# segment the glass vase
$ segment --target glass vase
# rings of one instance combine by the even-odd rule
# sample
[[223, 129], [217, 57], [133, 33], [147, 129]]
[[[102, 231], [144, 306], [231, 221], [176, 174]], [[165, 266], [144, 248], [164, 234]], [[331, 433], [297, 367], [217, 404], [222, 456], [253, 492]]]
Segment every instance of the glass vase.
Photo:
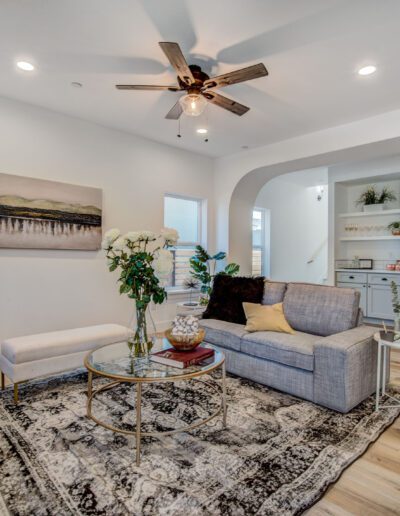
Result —
[[149, 358], [150, 353], [153, 343], [152, 341], [148, 336], [146, 313], [148, 306], [147, 304], [139, 306], [136, 304], [135, 310], [136, 318], [131, 337], [129, 338], [128, 343], [131, 358]]

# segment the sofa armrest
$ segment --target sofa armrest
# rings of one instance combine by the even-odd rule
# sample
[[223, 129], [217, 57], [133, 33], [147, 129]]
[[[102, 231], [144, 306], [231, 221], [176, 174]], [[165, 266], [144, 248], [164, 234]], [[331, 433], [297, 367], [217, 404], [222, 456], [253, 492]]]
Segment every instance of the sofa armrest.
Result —
[[314, 350], [315, 361], [314, 366], [314, 401], [318, 403], [341, 412], [347, 412], [357, 405], [374, 392], [376, 387], [377, 350], [378, 346], [373, 338], [376, 328], [363, 325], [349, 330], [320, 339], [315, 343]]

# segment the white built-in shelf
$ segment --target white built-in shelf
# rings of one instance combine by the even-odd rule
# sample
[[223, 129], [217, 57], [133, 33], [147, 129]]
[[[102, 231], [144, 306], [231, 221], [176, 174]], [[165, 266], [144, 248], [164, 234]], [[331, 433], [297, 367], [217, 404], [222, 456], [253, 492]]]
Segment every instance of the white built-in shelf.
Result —
[[400, 236], [396, 236], [388, 235], [386, 236], [369, 236], [349, 237], [342, 237], [341, 236], [340, 241], [373, 241], [392, 240], [396, 240], [400, 241]]
[[391, 209], [387, 210], [368, 212], [358, 212], [346, 213], [342, 213], [338, 215], [341, 218], [365, 217], [371, 216], [375, 216], [392, 215], [400, 214], [400, 209]]

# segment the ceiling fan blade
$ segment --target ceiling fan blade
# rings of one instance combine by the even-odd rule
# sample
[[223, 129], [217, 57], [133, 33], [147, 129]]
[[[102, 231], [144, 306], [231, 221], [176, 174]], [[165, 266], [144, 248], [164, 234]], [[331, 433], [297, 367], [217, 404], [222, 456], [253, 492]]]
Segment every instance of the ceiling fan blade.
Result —
[[195, 80], [183, 54], [178, 44], [173, 42], [159, 42], [160, 46], [164, 52], [167, 58], [176, 71], [181, 80], [187, 84], [190, 85], [195, 82]]
[[152, 85], [116, 85], [116, 88], [122, 90], [164, 90], [174, 91], [179, 91], [182, 89], [178, 86], [174, 86]]
[[250, 108], [239, 103], [226, 97], [216, 93], [213, 91], [203, 92], [203, 95], [209, 102], [229, 111], [239, 116], [244, 115]]
[[203, 90], [219, 88], [230, 85], [250, 80], [268, 75], [268, 71], [262, 62], [242, 69], [231, 72], [215, 77], [209, 79], [205, 81], [203, 86]]
[[167, 114], [165, 117], [166, 119], [175, 120], [179, 119], [183, 111], [181, 105], [179, 101], [176, 102], [176, 103]]

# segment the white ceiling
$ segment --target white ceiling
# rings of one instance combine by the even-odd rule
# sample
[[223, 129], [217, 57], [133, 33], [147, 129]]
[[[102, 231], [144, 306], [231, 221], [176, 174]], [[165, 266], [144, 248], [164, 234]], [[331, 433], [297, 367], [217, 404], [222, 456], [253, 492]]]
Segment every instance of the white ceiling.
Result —
[[[400, 35], [398, 27], [400, 12], [400, 0], [218, 0], [36, 0], [0, 0], [0, 95], [27, 102], [214, 157], [240, 151], [242, 146], [254, 147], [400, 108]], [[202, 63], [207, 71], [215, 75], [263, 61], [269, 70], [269, 77], [225, 88], [223, 93], [252, 108], [245, 116], [239, 117], [214, 106], [207, 108], [210, 141], [206, 144], [194, 130], [197, 124], [204, 124], [205, 120], [182, 118], [182, 139], [177, 138], [177, 122], [163, 119], [180, 94], [169, 92], [132, 92], [115, 90], [116, 83], [174, 84], [175, 76], [159, 46], [157, 41], [175, 41], [180, 44], [189, 63]], [[37, 69], [31, 74], [17, 70], [14, 63], [18, 60], [32, 61]], [[356, 72], [360, 66], [376, 63], [377, 74], [361, 78]], [[81, 82], [84, 88], [71, 87], [71, 81]]]

